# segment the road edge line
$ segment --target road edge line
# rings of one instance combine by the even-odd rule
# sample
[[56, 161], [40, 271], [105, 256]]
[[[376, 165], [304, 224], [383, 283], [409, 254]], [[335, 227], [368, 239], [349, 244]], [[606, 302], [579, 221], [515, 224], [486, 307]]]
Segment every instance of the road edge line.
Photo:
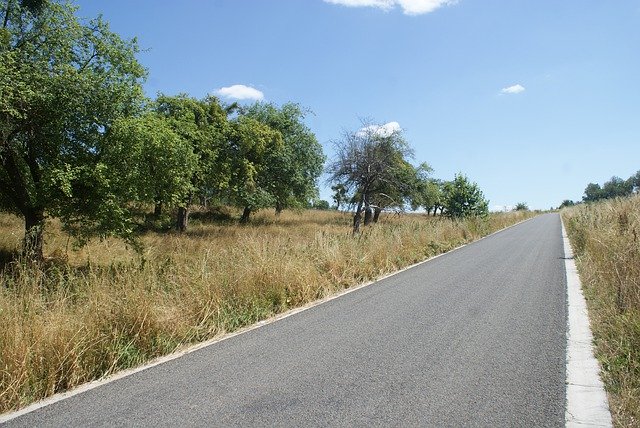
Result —
[[517, 226], [538, 217], [540, 214], [518, 222], [473, 241], [469, 242], [406, 267], [361, 284], [356, 285], [321, 299], [309, 303], [300, 307], [291, 309], [282, 313], [240, 329], [185, 348], [155, 359], [143, 365], [133, 368], [123, 370], [105, 377], [78, 386], [70, 390], [58, 393], [13, 412], [8, 412], [0, 415], [0, 424], [4, 423], [40, 409], [88, 391], [176, 359], [199, 350], [268, 325], [315, 307], [321, 305], [389, 278], [451, 253]]
[[612, 419], [603, 382], [600, 377], [600, 366], [593, 353], [593, 339], [588, 316], [588, 311], [576, 265], [572, 248], [561, 216], [561, 220], [567, 290], [567, 323], [566, 378], [565, 427], [612, 427]]

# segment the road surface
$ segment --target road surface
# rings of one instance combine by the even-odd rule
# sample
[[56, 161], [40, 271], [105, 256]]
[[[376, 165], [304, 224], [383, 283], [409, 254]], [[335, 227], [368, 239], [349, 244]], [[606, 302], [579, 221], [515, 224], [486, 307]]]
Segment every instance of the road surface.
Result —
[[9, 421], [6, 426], [296, 426], [564, 426], [566, 319], [565, 278], [560, 218], [557, 214], [546, 214], [319, 306], [72, 397]]

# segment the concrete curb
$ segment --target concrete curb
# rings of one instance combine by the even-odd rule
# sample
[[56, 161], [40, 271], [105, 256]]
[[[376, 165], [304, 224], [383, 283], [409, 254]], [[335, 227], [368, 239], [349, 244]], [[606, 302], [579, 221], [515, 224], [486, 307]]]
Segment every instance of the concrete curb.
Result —
[[563, 222], [562, 225], [562, 235], [564, 248], [567, 285], [567, 300], [568, 308], [567, 331], [566, 384], [566, 400], [565, 423], [567, 427], [612, 427], [612, 421], [605, 390], [599, 375], [600, 371], [600, 366], [593, 353], [593, 338], [589, 322], [587, 308], [576, 266], [573, 257], [573, 253]]

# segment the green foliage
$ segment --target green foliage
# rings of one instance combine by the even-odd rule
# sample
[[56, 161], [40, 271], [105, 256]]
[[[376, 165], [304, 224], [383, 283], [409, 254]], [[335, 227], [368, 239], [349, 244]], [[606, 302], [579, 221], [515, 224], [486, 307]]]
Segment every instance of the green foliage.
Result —
[[619, 178], [621, 177], [614, 176], [601, 187], [599, 184], [593, 183], [589, 183], [585, 189], [583, 200], [585, 202], [594, 202], [599, 200], [610, 199], [618, 197], [628, 197], [638, 190], [640, 182], [640, 171], [626, 180]]
[[566, 207], [570, 207], [576, 205], [576, 204], [574, 201], [570, 200], [567, 199], [562, 202], [558, 208], [559, 209], [565, 208]]
[[474, 216], [486, 216], [488, 213], [488, 202], [479, 188], [476, 183], [470, 182], [468, 178], [461, 174], [457, 174], [452, 182], [447, 182], [444, 186], [443, 198], [445, 209], [445, 213], [448, 217], [457, 218], [462, 218]]
[[197, 166], [197, 158], [190, 143], [175, 132], [166, 119], [155, 114], [150, 113], [139, 117], [130, 117], [117, 120], [110, 131], [110, 144], [105, 150], [105, 162], [110, 165], [111, 183], [126, 192], [126, 199], [134, 202], [176, 204], [184, 199], [192, 189], [191, 180]]
[[529, 209], [529, 208], [526, 202], [518, 202], [514, 208], [514, 211], [528, 211]]
[[277, 161], [282, 158], [284, 149], [282, 135], [277, 131], [251, 117], [241, 116], [232, 121], [228, 144], [223, 158], [229, 163], [231, 172], [228, 199], [237, 206], [247, 208], [251, 211], [275, 205], [276, 199], [275, 195], [278, 184], [277, 171], [279, 167]]
[[269, 173], [273, 175], [270, 179], [278, 184], [270, 190], [278, 210], [289, 207], [302, 207], [307, 205], [309, 200], [317, 196], [317, 181], [322, 172], [325, 159], [321, 146], [312, 132], [303, 122], [306, 113], [298, 104], [288, 103], [279, 108], [269, 103], [256, 103], [243, 110], [242, 114], [247, 117], [252, 118], [276, 131], [281, 134], [283, 146], [280, 150], [271, 151]]
[[99, 18], [84, 25], [74, 16], [75, 10], [67, 2], [7, 2], [7, 24], [4, 28], [0, 49], [0, 201], [4, 206], [25, 216], [27, 227], [35, 227], [41, 235], [45, 212], [61, 216], [66, 225], [88, 224], [95, 233], [130, 236], [121, 190], [110, 183], [109, 165], [103, 161], [103, 154], [109, 142], [109, 130], [118, 119], [137, 114], [142, 108], [143, 100], [141, 82], [146, 72], [134, 57], [138, 51], [136, 40], [125, 41], [110, 31], [108, 25]]
[[182, 94], [175, 96], [170, 96], [159, 94], [152, 108], [161, 116], [165, 118], [171, 129], [184, 141], [189, 145], [196, 158], [193, 165], [184, 165], [191, 171], [190, 190], [199, 194], [208, 196], [219, 195], [230, 186], [230, 166], [228, 160], [225, 156], [225, 147], [227, 143], [227, 136], [230, 132], [230, 126], [227, 120], [227, 113], [216, 98], [211, 96], [201, 100]]
[[406, 158], [412, 156], [412, 151], [400, 130], [388, 131], [381, 126], [363, 122], [363, 127], [355, 132], [345, 132], [342, 139], [335, 142], [336, 158], [328, 165], [329, 181], [335, 184], [338, 191], [353, 195], [357, 206], [354, 218], [354, 232], [359, 231], [360, 213], [363, 207], [367, 208], [374, 206], [381, 208], [387, 206], [402, 206], [411, 193], [412, 185], [415, 181], [415, 169], [407, 162]]
[[318, 199], [313, 202], [312, 207], [313, 209], [322, 210], [328, 210], [330, 209], [330, 205], [328, 201]]

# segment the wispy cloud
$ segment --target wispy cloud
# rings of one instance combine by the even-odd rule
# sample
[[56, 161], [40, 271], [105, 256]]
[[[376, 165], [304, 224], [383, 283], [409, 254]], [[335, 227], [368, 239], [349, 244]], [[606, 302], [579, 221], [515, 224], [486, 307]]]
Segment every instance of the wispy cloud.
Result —
[[503, 88], [502, 87], [501, 93], [504, 94], [517, 94], [521, 93], [525, 91], [525, 87], [520, 84], [516, 84], [511, 86]]
[[396, 132], [400, 132], [402, 129], [397, 121], [393, 121], [387, 123], [383, 125], [371, 125], [361, 128], [357, 133], [362, 136], [374, 134], [381, 137], [388, 137]]
[[240, 100], [261, 100], [264, 98], [264, 94], [260, 91], [252, 87], [240, 84], [236, 84], [228, 87], [223, 87], [217, 90], [215, 93], [223, 97], [235, 99]]
[[324, 0], [325, 2], [350, 7], [375, 7], [384, 10], [390, 10], [400, 5], [405, 15], [417, 15], [429, 13], [443, 6], [455, 4], [459, 0]]

